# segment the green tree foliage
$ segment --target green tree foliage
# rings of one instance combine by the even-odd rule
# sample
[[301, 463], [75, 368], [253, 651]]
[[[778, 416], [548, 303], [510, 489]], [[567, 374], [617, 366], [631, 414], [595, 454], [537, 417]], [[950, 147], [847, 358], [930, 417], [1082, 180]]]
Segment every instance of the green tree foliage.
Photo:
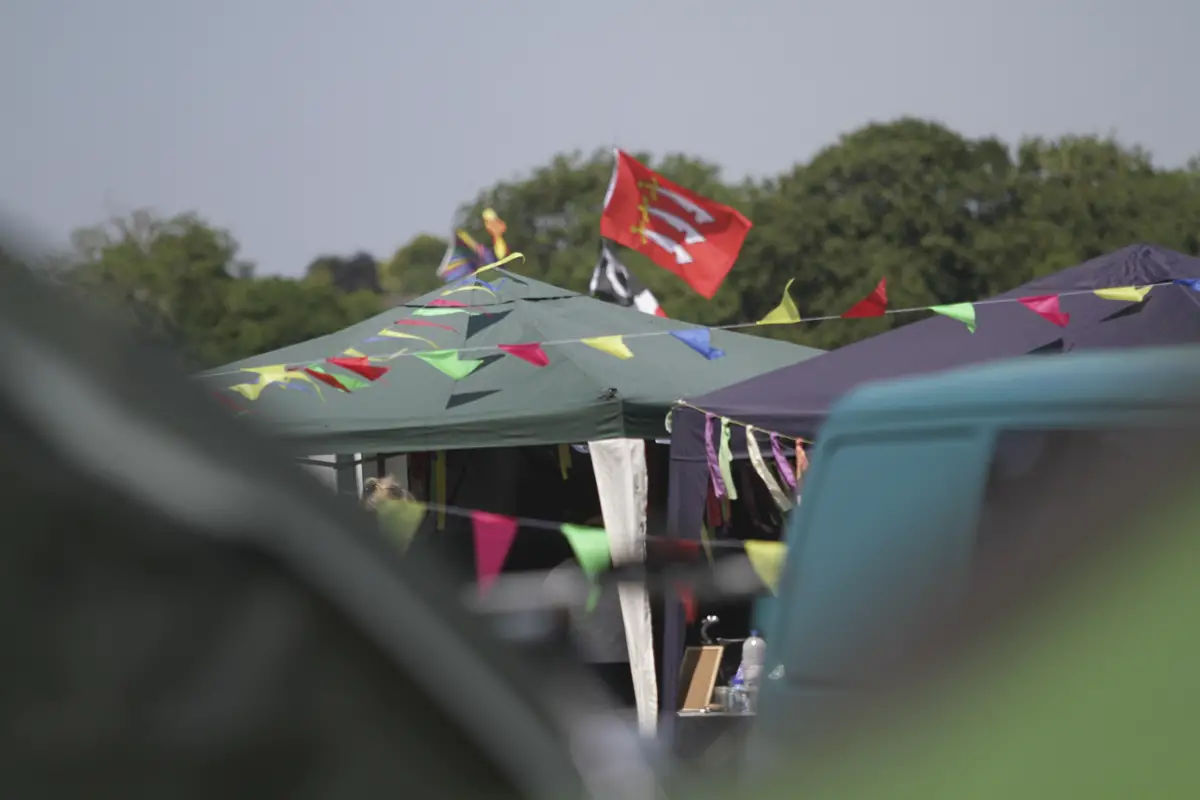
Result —
[[77, 255], [66, 274], [69, 283], [92, 299], [107, 304], [141, 332], [170, 343], [198, 366], [209, 367], [335, 331], [379, 311], [379, 296], [367, 290], [346, 294], [319, 271], [303, 281], [282, 278], [255, 279], [252, 264], [237, 259], [237, 245], [227, 231], [211, 227], [195, 215], [181, 215], [163, 221], [146, 212], [136, 212], [127, 219], [116, 219], [107, 225], [79, 230], [72, 236]]
[[[694, 294], [681, 280], [632, 251], [621, 250], [622, 260], [657, 296], [671, 317], [711, 325], [753, 322], [778, 303], [786, 282], [795, 278], [792, 295], [806, 318], [838, 316], [886, 277], [892, 308], [975, 300], [1007, 290], [1036, 277], [1135, 242], [1147, 241], [1192, 254], [1200, 253], [1200, 156], [1181, 169], [1156, 169], [1146, 152], [1103, 137], [1031, 138], [1011, 146], [992, 137], [970, 139], [934, 122], [908, 118], [864, 126], [779, 175], [735, 184], [723, 180], [719, 166], [680, 154], [634, 156], [678, 183], [743, 211], [754, 223], [737, 264], [712, 302]], [[251, 266], [239, 261], [232, 237], [191, 215], [161, 221], [143, 213], [75, 236], [80, 258], [71, 272], [74, 283], [117, 304], [143, 327], [176, 343], [201, 365], [217, 364], [329, 332], [375, 312], [381, 305], [432, 291], [441, 284], [434, 273], [448, 245], [440, 236], [420, 234], [379, 264], [368, 254], [317, 257], [300, 280], [254, 278]], [[480, 217], [484, 208], [493, 207], [506, 222], [509, 247], [527, 256], [514, 270], [584, 293], [598, 254], [601, 207], [612, 169], [612, 152], [560, 154], [522, 179], [498, 182], [458, 209], [459, 224], [481, 241], [489, 241]], [[819, 321], [752, 331], [830, 349], [916, 319], [912, 314], [877, 319]]]
[[[656, 160], [643, 153], [634, 156], [681, 184], [740, 209], [755, 223], [737, 264], [711, 303], [690, 291], [678, 278], [631, 251], [621, 250], [621, 259], [652, 289], [671, 316], [708, 325], [753, 322], [778, 303], [785, 283], [795, 277], [792, 294], [804, 316], [836, 316], [867, 294], [885, 276], [893, 308], [978, 299], [1007, 290], [1033, 278], [1141, 240], [1190, 253], [1200, 252], [1195, 221], [1200, 213], [1200, 158], [1183, 170], [1155, 169], [1146, 153], [1097, 136], [1023, 140], [1014, 148], [992, 137], [969, 139], [937, 123], [914, 119], [901, 119], [856, 130], [780, 176], [732, 185], [722, 181], [718, 166], [677, 154]], [[474, 235], [486, 239], [479, 216], [483, 208], [492, 206], [508, 224], [508, 244], [528, 257], [520, 272], [578, 291], [585, 291], [597, 256], [600, 207], [613, 168], [611, 152], [560, 154], [522, 180], [500, 182], [460, 209], [460, 222]], [[878, 319], [840, 320], [753, 331], [831, 349], [915, 319], [908, 314]], [[389, 263], [388, 281], [419, 281], [422, 292], [436, 286], [432, 273], [445, 249], [445, 240], [419, 236]]]

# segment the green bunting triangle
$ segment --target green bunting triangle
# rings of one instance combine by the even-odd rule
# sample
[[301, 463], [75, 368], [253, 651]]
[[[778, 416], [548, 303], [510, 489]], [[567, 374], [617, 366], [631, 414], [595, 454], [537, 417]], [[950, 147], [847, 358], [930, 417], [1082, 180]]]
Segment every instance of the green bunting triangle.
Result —
[[931, 311], [956, 320], [964, 324], [972, 334], [976, 329], [976, 311], [974, 305], [970, 303], [958, 303], [956, 304], [934, 306], [930, 307]]
[[[594, 582], [597, 576], [608, 568], [611, 562], [611, 557], [607, 532], [603, 529], [563, 523], [560, 528], [571, 547], [585, 575]], [[587, 610], [593, 610], [600, 595], [600, 586], [594, 585], [589, 595]]]
[[413, 354], [418, 358], [428, 363], [455, 380], [459, 380], [469, 375], [482, 364], [482, 360], [461, 359], [458, 352], [453, 350], [442, 350]]

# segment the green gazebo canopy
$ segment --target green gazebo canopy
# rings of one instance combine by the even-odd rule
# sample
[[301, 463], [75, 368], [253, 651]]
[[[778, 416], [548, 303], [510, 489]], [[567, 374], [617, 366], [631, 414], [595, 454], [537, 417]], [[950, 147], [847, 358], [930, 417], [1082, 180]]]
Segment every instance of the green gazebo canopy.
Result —
[[758, 337], [704, 328], [624, 308], [497, 269], [455, 283], [338, 332], [201, 373], [198, 379], [307, 453], [376, 453], [551, 444], [618, 438], [654, 438], [666, 435], [665, 417], [674, 403], [817, 355], [822, 351]]

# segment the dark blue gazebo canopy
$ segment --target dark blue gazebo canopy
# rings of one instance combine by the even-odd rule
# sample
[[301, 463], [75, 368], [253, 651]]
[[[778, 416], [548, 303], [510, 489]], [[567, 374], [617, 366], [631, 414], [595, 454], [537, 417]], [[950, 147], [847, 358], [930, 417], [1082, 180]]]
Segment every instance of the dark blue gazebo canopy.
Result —
[[[1093, 289], [1165, 283], [1177, 280], [1200, 279], [1200, 259], [1152, 245], [1138, 243], [1019, 287], [994, 299], [1058, 294], [1071, 322], [1062, 329], [1016, 302], [977, 302], [977, 329], [973, 334], [960, 322], [938, 315], [693, 399], [675, 410], [672, 421], [670, 494], [668, 527], [671, 535], [692, 540], [699, 537], [708, 479], [704, 429], [706, 412], [791, 436], [813, 437], [835, 401], [857, 386], [871, 381], [915, 375], [1035, 352], [1054, 353], [1081, 349], [1138, 347], [1200, 341], [1200, 294], [1185, 284], [1156, 286], [1142, 302], [1116, 302], [1092, 295]], [[745, 457], [744, 429], [733, 425], [731, 446], [735, 457]], [[671, 677], [670, 653], [665, 677]]]

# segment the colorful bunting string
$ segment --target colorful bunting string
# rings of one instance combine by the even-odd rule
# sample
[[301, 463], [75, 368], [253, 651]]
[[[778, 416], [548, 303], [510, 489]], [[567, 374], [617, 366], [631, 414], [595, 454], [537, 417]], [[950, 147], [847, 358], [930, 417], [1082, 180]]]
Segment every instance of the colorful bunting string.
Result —
[[[931, 312], [962, 322], [971, 334], [977, 330], [976, 308], [981, 305], [1018, 302], [1056, 326], [1066, 327], [1071, 316], [1060, 308], [1061, 297], [1089, 294], [1112, 301], [1143, 302], [1155, 287], [1174, 284], [1200, 293], [1200, 278], [1171, 280], [1146, 285], [1060, 292], [1052, 295], [987, 300], [896, 309], [887, 309], [886, 279], [881, 279], [873, 291], [843, 314], [802, 319], [789, 291], [795, 279], [788, 281], [781, 304], [756, 323], [650, 331], [518, 344], [493, 344], [444, 349], [429, 338], [387, 328], [365, 341], [396, 339], [416, 341], [434, 349], [426, 351], [403, 350], [385, 355], [368, 356], [353, 347], [325, 362], [342, 367], [354, 375], [332, 374], [315, 364], [269, 366], [198, 375], [207, 378], [247, 371], [257, 373], [256, 381], [225, 387], [255, 401], [266, 387], [275, 384], [290, 388], [295, 381], [305, 382], [324, 401], [321, 385], [347, 393], [366, 387], [383, 375], [375, 364], [403, 357], [419, 357], [456, 381], [468, 376], [484, 362], [463, 358], [458, 354], [500, 352], [543, 368], [552, 362], [546, 347], [582, 344], [625, 361], [635, 356], [626, 340], [646, 337], [670, 335], [710, 361], [726, 355], [711, 343], [712, 330], [736, 330], [759, 325], [811, 322], [922, 312]], [[415, 317], [487, 314], [458, 301], [442, 299], [412, 311], [414, 318], [398, 320], [393, 324], [434, 328], [458, 333], [454, 326]], [[494, 291], [495, 287], [474, 275], [524, 256], [515, 253], [460, 280], [455, 288], [468, 281]]]
[[[471, 520], [479, 591], [482, 596], [496, 582], [519, 529], [555, 531], [567, 540], [585, 576], [592, 585], [588, 602], [589, 609], [593, 608], [599, 592], [598, 577], [612, 567], [611, 550], [606, 529], [499, 514], [410, 499], [390, 499], [382, 502], [377, 508], [382, 528], [395, 538], [402, 552], [408, 549], [427, 513], [434, 510], [440, 518], [450, 515]], [[743, 551], [755, 572], [769, 591], [776, 592], [787, 547], [783, 542], [764, 540], [713, 540], [705, 535], [702, 543], [652, 535], [646, 537], [648, 542], [668, 546], [668, 552], [682, 556], [696, 554], [702, 545], [712, 563], [712, 548]], [[676, 589], [687, 589], [682, 584]]]

